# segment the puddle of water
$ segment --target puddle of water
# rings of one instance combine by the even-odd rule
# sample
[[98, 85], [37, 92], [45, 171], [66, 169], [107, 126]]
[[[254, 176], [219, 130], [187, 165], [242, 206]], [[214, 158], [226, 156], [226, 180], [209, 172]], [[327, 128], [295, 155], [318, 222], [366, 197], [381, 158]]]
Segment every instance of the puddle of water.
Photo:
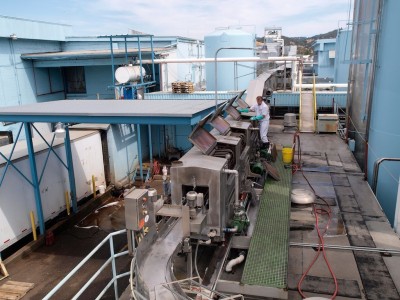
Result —
[[84, 228], [100, 227], [99, 228], [107, 232], [117, 231], [125, 228], [125, 217], [124, 200], [114, 198], [107, 204], [97, 209], [88, 215], [76, 225], [79, 227]]

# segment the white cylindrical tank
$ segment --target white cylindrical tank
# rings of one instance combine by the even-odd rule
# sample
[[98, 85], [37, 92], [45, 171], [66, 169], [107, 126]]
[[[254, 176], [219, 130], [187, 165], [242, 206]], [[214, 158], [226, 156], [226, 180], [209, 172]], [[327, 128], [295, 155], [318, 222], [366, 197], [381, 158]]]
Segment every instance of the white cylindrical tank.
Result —
[[[115, 74], [115, 79], [120, 83], [126, 83], [130, 82], [139, 81], [141, 77], [141, 75], [144, 76], [146, 75], [146, 72], [144, 68], [139, 66], [124, 66], [116, 69]], [[142, 70], [142, 74], [141, 72], [140, 70]]]
[[[204, 37], [205, 49], [205, 58], [215, 58], [217, 50], [218, 51], [217, 58], [230, 57], [254, 57], [255, 51], [253, 50], [235, 49], [226, 49], [218, 50], [224, 48], [249, 48], [253, 49], [255, 44], [255, 39], [254, 35], [245, 31], [235, 28], [220, 28]], [[255, 62], [241, 62], [240, 64], [236, 64], [233, 62], [226, 62], [217, 64], [217, 87], [215, 87], [215, 63], [206, 63], [206, 82], [207, 90], [213, 91], [215, 88], [220, 91], [225, 91], [246, 89], [248, 87], [249, 81], [255, 78]]]

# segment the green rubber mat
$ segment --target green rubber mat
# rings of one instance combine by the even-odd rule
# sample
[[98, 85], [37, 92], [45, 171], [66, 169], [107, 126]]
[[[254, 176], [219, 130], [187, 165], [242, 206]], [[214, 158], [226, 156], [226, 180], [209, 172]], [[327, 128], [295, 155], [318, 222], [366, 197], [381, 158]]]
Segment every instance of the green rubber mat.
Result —
[[251, 240], [242, 278], [242, 283], [247, 284], [285, 289], [287, 285], [288, 248], [289, 238], [290, 199], [291, 177], [291, 170], [284, 168], [280, 152], [277, 161], [273, 164], [280, 173], [281, 181], [275, 181], [269, 178], [266, 183], [262, 194], [260, 198], [260, 208]]

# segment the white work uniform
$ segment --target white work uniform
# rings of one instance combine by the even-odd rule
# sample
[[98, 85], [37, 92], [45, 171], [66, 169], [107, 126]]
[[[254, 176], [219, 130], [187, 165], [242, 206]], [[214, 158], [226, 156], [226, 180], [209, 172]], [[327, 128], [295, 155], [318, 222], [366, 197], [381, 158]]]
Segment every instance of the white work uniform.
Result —
[[255, 111], [257, 116], [262, 115], [264, 119], [259, 120], [260, 134], [260, 139], [261, 139], [263, 143], [268, 143], [268, 139], [267, 135], [269, 124], [270, 115], [269, 112], [269, 107], [263, 102], [262, 101], [261, 105], [255, 104], [249, 108], [251, 111]]

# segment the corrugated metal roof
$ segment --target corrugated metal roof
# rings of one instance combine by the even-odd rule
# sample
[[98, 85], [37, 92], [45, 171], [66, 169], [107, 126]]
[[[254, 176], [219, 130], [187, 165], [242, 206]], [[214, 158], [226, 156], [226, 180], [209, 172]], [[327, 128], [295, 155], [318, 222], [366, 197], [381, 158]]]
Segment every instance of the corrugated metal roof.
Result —
[[[111, 50], [81, 50], [77, 51], [67, 51], [57, 52], [35, 53], [31, 53], [21, 54], [21, 59], [32, 60], [60, 60], [64, 59], [87, 58], [110, 58], [111, 54]], [[125, 49], [115, 49], [113, 51], [114, 57], [125, 57]], [[138, 49], [127, 49], [127, 56], [138, 55]], [[155, 48], [152, 50], [156, 53], [159, 53], [169, 51], [169, 49], [163, 48]], [[142, 54], [151, 54], [151, 48], [142, 48], [141, 51]]]
[[132, 101], [112, 100], [60, 100], [33, 104], [22, 106], [5, 107], [0, 109], [0, 121], [23, 122], [53, 122], [76, 123], [95, 123], [118, 124], [181, 124], [194, 125], [204, 117], [215, 109], [215, 100], [202, 100], [198, 101], [186, 100], [155, 100], [151, 101], [141, 100]]

